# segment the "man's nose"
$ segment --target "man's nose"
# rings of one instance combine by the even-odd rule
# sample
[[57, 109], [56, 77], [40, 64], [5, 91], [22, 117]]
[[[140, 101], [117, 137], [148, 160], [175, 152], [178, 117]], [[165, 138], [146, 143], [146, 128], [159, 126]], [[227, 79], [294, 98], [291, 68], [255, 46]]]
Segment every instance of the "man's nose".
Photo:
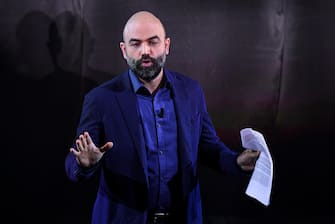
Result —
[[143, 43], [142, 48], [142, 53], [141, 51], [142, 55], [147, 54], [149, 55], [150, 54], [150, 50], [151, 50], [149, 45], [145, 43]]

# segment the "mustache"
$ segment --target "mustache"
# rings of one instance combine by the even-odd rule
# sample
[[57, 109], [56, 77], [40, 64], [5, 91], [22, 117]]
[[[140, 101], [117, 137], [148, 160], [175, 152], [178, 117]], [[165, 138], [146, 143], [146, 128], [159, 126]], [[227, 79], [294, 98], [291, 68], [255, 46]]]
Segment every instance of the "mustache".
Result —
[[139, 65], [143, 62], [149, 62], [156, 63], [156, 59], [151, 57], [148, 55], [142, 55], [142, 57], [135, 63]]

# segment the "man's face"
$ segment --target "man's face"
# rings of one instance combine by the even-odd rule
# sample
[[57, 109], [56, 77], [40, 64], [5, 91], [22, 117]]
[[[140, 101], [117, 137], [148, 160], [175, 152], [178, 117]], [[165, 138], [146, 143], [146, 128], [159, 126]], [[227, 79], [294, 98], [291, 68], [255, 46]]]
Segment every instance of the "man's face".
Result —
[[137, 60], [128, 56], [126, 60], [127, 60], [127, 63], [132, 71], [141, 79], [149, 82], [157, 77], [162, 69], [165, 63], [166, 58], [166, 54], [164, 53], [156, 58], [149, 57], [151, 56], [147, 54], [143, 54], [141, 58]]
[[127, 62], [131, 70], [140, 78], [145, 81], [150, 81], [156, 78], [161, 72], [166, 60], [166, 56], [169, 52], [170, 40], [169, 38], [165, 38], [165, 33], [163, 28], [161, 24], [156, 22], [144, 22], [134, 21], [126, 26], [124, 34], [124, 42], [121, 42], [120, 45], [123, 55]]

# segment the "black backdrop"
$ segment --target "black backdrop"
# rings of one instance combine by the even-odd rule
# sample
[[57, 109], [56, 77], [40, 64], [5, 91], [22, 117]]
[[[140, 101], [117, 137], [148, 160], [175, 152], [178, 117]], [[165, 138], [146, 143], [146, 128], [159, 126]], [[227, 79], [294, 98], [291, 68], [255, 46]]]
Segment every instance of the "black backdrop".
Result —
[[334, 223], [333, 162], [334, 158], [335, 90], [335, 58], [334, 1], [316, 0], [256, 0], [252, 1], [228, 0], [189, 1], [185, 0], [158, 1], [102, 0], [96, 1], [74, 0], [2, 0], [0, 6], [1, 135], [1, 193], [1, 219], [9, 218], [9, 223], [89, 223], [91, 210], [97, 186], [95, 180], [89, 183], [74, 184], [67, 180], [64, 169], [64, 160], [73, 139], [80, 112], [83, 95], [91, 88], [115, 76], [127, 68], [118, 47], [124, 23], [131, 14], [139, 10], [150, 10], [161, 18], [172, 41], [171, 53], [168, 57], [167, 67], [186, 74], [199, 81], [204, 89], [209, 111], [219, 135], [226, 144], [237, 150], [241, 150], [239, 130], [245, 127], [252, 127], [264, 133], [274, 159], [275, 175], [270, 207], [264, 206], [244, 194], [248, 179], [219, 174], [204, 167], [200, 168], [205, 219], [206, 223], [294, 223], [298, 221], [306, 223]]

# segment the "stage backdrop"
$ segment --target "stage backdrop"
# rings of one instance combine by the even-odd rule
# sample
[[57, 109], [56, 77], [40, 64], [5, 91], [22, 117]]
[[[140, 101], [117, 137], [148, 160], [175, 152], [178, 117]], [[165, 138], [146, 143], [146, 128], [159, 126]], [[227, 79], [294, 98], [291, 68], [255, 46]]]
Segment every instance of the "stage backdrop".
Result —
[[92, 88], [124, 71], [127, 67], [119, 49], [124, 24], [130, 15], [139, 10], [149, 10], [161, 18], [171, 39], [171, 52], [167, 59], [168, 68], [185, 74], [199, 81], [205, 92], [209, 112], [219, 135], [226, 144], [237, 151], [241, 150], [239, 130], [246, 127], [251, 127], [263, 133], [273, 156], [275, 170], [271, 203], [268, 208], [243, 194], [249, 179], [219, 174], [205, 167], [200, 167], [205, 223], [294, 223], [298, 221], [306, 223], [334, 223], [334, 191], [333, 177], [335, 109], [335, 56], [334, 1], [316, 0], [256, 0], [252, 1], [228, 0], [189, 1], [185, 0], [156, 1], [104, 0], [95, 1], [75, 0], [2, 0], [0, 6], [1, 142], [1, 164], [2, 176], [1, 219], [10, 219], [9, 223], [72, 223], [88, 224], [97, 187], [97, 180], [87, 183], [75, 184], [67, 180], [64, 169], [64, 160], [74, 138], [84, 94]]

